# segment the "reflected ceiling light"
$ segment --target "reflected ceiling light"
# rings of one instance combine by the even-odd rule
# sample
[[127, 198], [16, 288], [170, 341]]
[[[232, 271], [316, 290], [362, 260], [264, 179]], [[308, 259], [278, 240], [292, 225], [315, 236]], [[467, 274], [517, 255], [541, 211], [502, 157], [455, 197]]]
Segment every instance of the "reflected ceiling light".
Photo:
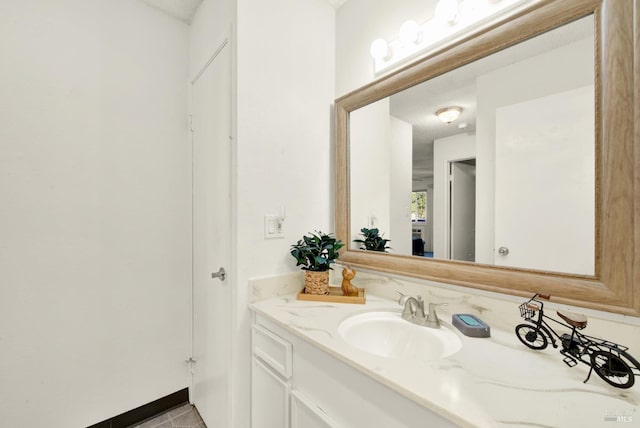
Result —
[[451, 107], [447, 107], [440, 109], [435, 113], [438, 118], [442, 121], [449, 124], [458, 118], [462, 112], [462, 108], [457, 106], [453, 106]]
[[455, 23], [458, 13], [458, 0], [439, 0], [436, 6], [435, 11], [435, 16], [437, 20], [451, 24]]
[[373, 58], [377, 60], [388, 60], [391, 56], [391, 50], [386, 40], [381, 38], [380, 38], [373, 41], [370, 47], [370, 53]]
[[419, 43], [421, 34], [420, 26], [416, 21], [412, 20], [408, 20], [401, 25], [399, 32], [399, 39], [402, 43], [407, 44], [415, 43], [415, 44]]

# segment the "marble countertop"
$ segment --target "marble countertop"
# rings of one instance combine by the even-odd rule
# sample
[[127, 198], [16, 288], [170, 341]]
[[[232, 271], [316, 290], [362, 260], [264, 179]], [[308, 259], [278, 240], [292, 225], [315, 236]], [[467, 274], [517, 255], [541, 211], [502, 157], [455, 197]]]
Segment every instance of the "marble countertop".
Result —
[[[624, 422], [626, 426], [640, 426], [640, 378], [636, 378], [636, 385], [629, 389], [618, 389], [607, 384], [594, 373], [588, 383], [584, 383], [589, 367], [583, 364], [570, 368], [562, 360], [564, 356], [550, 346], [542, 351], [531, 350], [519, 342], [512, 329], [502, 328], [491, 325], [491, 338], [470, 338], [458, 333], [463, 343], [461, 350], [452, 356], [433, 362], [389, 359], [360, 351], [342, 340], [337, 331], [339, 323], [353, 314], [375, 310], [401, 310], [396, 301], [367, 293], [366, 305], [299, 301], [294, 293], [264, 299], [250, 304], [251, 310], [269, 319], [278, 325], [373, 378], [406, 397], [462, 426], [475, 427], [601, 427], [614, 426], [612, 422]], [[451, 313], [439, 307], [441, 321], [451, 321]], [[477, 313], [481, 319], [488, 319]]]

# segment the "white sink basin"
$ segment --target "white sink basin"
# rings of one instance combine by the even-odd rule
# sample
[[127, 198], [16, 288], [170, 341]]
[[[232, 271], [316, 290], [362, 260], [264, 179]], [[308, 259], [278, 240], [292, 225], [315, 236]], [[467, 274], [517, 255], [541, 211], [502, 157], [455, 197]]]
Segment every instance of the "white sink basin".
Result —
[[462, 343], [457, 334], [444, 324], [438, 329], [415, 325], [401, 318], [401, 313], [383, 311], [374, 311], [354, 315], [342, 321], [338, 328], [339, 335], [349, 344], [363, 351], [376, 355], [389, 358], [404, 358], [419, 359], [423, 361], [431, 361], [447, 357], [461, 349]]

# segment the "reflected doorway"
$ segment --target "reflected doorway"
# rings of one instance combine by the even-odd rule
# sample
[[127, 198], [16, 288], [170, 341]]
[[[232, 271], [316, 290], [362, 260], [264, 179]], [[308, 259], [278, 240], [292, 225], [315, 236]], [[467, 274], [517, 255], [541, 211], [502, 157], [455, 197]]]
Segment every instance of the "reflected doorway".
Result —
[[449, 162], [449, 219], [448, 223], [449, 251], [449, 259], [463, 261], [475, 262], [475, 229], [476, 207], [476, 159], [471, 159]]

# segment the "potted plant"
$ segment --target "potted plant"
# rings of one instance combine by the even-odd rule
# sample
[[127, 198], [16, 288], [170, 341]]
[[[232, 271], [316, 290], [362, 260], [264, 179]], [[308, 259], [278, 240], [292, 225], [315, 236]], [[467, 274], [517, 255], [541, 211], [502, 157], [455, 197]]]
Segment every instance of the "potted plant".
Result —
[[328, 294], [329, 290], [329, 271], [332, 265], [339, 256], [339, 249], [343, 247], [343, 243], [330, 234], [325, 234], [319, 231], [317, 231], [309, 236], [305, 235], [292, 246], [290, 252], [297, 262], [296, 266], [302, 266], [301, 269], [305, 271], [305, 293], [312, 294]]
[[361, 228], [361, 234], [365, 239], [357, 239], [353, 241], [364, 245], [359, 248], [361, 249], [371, 251], [386, 252], [387, 249], [392, 248], [385, 245], [391, 240], [383, 238], [383, 234], [379, 234], [379, 229], [377, 228], [367, 229], [369, 228]]

